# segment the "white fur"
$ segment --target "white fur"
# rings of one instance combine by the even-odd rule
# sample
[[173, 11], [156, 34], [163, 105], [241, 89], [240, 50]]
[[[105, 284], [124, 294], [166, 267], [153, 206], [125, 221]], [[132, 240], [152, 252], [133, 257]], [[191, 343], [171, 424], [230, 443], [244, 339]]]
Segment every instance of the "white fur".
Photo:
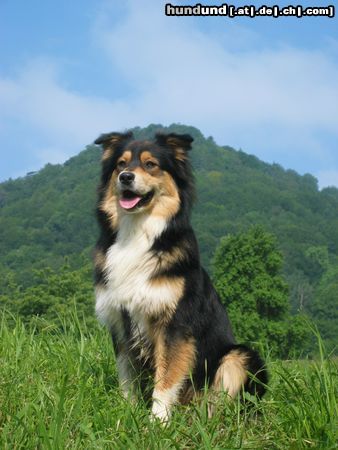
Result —
[[137, 324], [142, 323], [142, 318], [159, 313], [175, 305], [177, 292], [171, 284], [155, 286], [149, 282], [156, 269], [158, 261], [157, 256], [149, 252], [155, 238], [161, 234], [167, 225], [165, 219], [142, 214], [136, 215], [125, 215], [121, 218], [120, 227], [116, 242], [108, 249], [105, 266], [107, 283], [106, 288], [97, 288], [96, 305], [96, 311], [100, 320], [108, 326], [114, 326], [117, 319], [117, 312], [122, 308], [126, 309]]
[[157, 418], [161, 420], [161, 422], [166, 422], [169, 420], [172, 406], [177, 403], [179, 392], [181, 388], [182, 383], [178, 383], [168, 389], [162, 390], [154, 389], [152, 399], [153, 397], [152, 411], [152, 415]]
[[115, 309], [111, 301], [112, 295], [108, 287], [99, 285], [95, 289], [96, 304], [95, 306], [96, 314], [101, 323], [114, 330], [114, 332], [118, 334], [118, 337], [123, 338], [123, 332], [122, 317], [120, 309], [116, 305]]
[[[99, 319], [116, 333], [118, 337], [123, 340], [123, 324], [121, 314], [122, 308], [128, 311], [131, 318], [132, 346], [139, 351], [139, 356], [143, 361], [151, 355], [151, 344], [147, 328], [147, 317], [163, 312], [176, 305], [177, 297], [177, 289], [169, 284], [155, 286], [149, 282], [157, 268], [158, 256], [149, 252], [156, 237], [162, 233], [167, 225], [165, 219], [143, 215], [126, 214], [121, 218], [120, 227], [116, 241], [107, 251], [105, 268], [106, 274], [106, 286], [96, 287], [96, 312]], [[164, 422], [169, 419], [171, 406], [177, 401], [180, 385], [176, 385], [170, 389], [164, 391], [154, 390], [152, 414]], [[120, 384], [123, 394], [128, 397], [133, 395], [133, 369], [127, 355], [119, 355], [117, 361]]]

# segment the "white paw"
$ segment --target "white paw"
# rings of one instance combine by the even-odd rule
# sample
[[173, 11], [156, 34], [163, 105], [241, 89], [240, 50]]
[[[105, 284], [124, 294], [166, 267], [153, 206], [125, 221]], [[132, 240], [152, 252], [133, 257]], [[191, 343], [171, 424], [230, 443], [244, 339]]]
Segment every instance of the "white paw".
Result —
[[170, 412], [168, 408], [162, 403], [156, 400], [154, 400], [152, 407], [150, 420], [154, 422], [154, 421], [159, 420], [162, 424], [166, 424], [169, 422], [170, 416]]

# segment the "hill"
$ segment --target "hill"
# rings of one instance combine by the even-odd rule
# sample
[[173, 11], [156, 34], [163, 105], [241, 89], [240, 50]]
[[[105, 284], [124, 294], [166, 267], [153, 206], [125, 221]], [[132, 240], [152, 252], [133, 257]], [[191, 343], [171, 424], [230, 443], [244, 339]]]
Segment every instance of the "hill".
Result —
[[[290, 297], [293, 310], [303, 308], [317, 318], [320, 326], [332, 341], [337, 337], [332, 331], [332, 324], [337, 310], [338, 260], [338, 188], [327, 188], [319, 191], [316, 178], [309, 174], [302, 176], [291, 170], [286, 170], [277, 164], [267, 164], [255, 157], [229, 147], [217, 145], [211, 137], [206, 138], [196, 128], [173, 124], [164, 131], [192, 134], [195, 140], [191, 154], [197, 186], [197, 202], [194, 209], [193, 222], [199, 241], [203, 261], [210, 271], [212, 257], [220, 238], [226, 234], [244, 231], [254, 224], [259, 224], [276, 235], [284, 257], [284, 271], [290, 287]], [[63, 165], [47, 165], [37, 173], [20, 179], [10, 180], [0, 184], [0, 289], [5, 289], [10, 278], [25, 287], [35, 283], [31, 269], [48, 267], [59, 269], [66, 257], [71, 268], [76, 269], [88, 264], [97, 234], [94, 212], [98, 177], [100, 168], [100, 148], [90, 145], [77, 156], [70, 159]], [[164, 128], [159, 125], [151, 125], [146, 128], [134, 128], [134, 133], [137, 138], [151, 137], [155, 131]]]

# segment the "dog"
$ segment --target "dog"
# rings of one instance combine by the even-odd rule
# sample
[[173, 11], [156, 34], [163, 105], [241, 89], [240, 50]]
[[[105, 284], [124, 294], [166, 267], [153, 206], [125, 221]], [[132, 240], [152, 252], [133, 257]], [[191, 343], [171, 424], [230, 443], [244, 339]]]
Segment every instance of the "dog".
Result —
[[212, 394], [224, 391], [233, 399], [243, 389], [251, 394], [264, 395], [267, 373], [264, 362], [256, 352], [244, 345], [236, 344], [227, 314], [205, 270], [201, 267], [198, 246], [190, 221], [190, 216], [194, 195], [193, 175], [189, 158], [193, 138], [186, 134], [156, 134], [153, 140], [134, 140], [132, 132], [103, 134], [94, 143], [102, 147], [102, 171], [98, 194], [97, 216], [100, 229], [100, 235], [95, 248], [95, 273], [96, 313], [100, 321], [106, 325], [111, 333], [117, 362], [119, 384], [126, 399], [135, 397], [140, 388], [144, 394], [151, 379], [151, 417], [167, 423], [175, 404], [185, 404], [202, 394], [206, 386]]

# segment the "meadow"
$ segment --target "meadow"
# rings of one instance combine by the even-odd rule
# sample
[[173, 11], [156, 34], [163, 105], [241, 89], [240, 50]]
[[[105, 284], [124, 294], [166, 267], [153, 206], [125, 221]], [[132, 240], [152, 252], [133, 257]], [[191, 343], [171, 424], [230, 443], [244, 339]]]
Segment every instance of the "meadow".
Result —
[[212, 420], [207, 418], [207, 407], [205, 399], [198, 404], [177, 407], [169, 425], [165, 427], [149, 420], [149, 411], [143, 402], [132, 405], [122, 398], [119, 391], [112, 347], [108, 333], [98, 326], [89, 330], [75, 312], [62, 320], [62, 327], [57, 327], [50, 322], [38, 320], [33, 324], [25, 325], [16, 317], [3, 313], [0, 326], [0, 446], [2, 450], [27, 449], [275, 449], [337, 449], [337, 362], [327, 356], [318, 337], [318, 358], [312, 361], [279, 361], [267, 359], [271, 378], [267, 395], [259, 403], [251, 397], [245, 406], [238, 401], [229, 403], [225, 397], [219, 402]]

